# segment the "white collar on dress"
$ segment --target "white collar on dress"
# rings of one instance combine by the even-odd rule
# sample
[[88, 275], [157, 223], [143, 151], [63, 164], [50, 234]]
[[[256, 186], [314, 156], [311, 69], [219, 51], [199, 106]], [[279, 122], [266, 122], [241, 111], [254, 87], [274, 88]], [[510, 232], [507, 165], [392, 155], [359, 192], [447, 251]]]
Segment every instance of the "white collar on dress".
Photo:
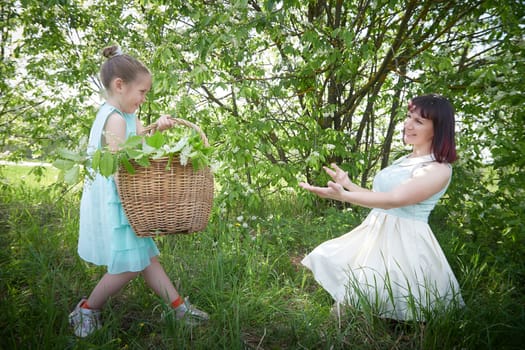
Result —
[[406, 155], [402, 157], [397, 159], [393, 164], [396, 164], [400, 166], [410, 166], [423, 163], [427, 163], [435, 161], [435, 158], [433, 154], [429, 154], [427, 155], [415, 157], [410, 157], [409, 159], [409, 155]]

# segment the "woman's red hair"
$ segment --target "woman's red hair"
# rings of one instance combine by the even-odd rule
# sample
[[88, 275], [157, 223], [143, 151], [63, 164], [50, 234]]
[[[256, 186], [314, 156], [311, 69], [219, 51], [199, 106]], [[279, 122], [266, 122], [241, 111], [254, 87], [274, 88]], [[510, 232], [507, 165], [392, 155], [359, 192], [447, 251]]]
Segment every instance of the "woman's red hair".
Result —
[[422, 118], [429, 119], [433, 121], [434, 136], [432, 141], [431, 150], [437, 162], [444, 163], [452, 163], [457, 160], [455, 141], [455, 113], [452, 104], [445, 98], [436, 94], [429, 94], [416, 97], [410, 100], [408, 107], [410, 111], [418, 111]]

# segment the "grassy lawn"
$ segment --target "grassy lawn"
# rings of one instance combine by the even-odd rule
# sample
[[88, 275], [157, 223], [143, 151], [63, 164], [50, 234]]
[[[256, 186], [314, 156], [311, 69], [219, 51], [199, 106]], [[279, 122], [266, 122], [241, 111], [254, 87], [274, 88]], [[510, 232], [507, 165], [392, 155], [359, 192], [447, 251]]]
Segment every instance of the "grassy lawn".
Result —
[[[110, 300], [103, 312], [103, 328], [88, 338], [79, 339], [74, 336], [67, 322], [67, 316], [82, 295], [87, 295], [105, 271], [83, 262], [76, 253], [79, 193], [35, 183], [26, 168], [4, 169], [4, 178], [0, 184], [0, 349], [375, 349], [519, 349], [523, 343], [525, 331], [524, 299], [513, 283], [512, 272], [485, 264], [482, 257], [463, 246], [447, 246], [446, 252], [460, 281], [467, 308], [436, 315], [424, 325], [416, 323], [394, 324], [375, 316], [373, 312], [351, 310], [343, 316], [341, 322], [330, 316], [331, 298], [299, 263], [304, 254], [323, 241], [348, 231], [360, 221], [360, 215], [336, 210], [327, 210], [320, 216], [312, 215], [292, 200], [285, 203], [281, 201], [256, 213], [245, 213], [242, 208], [227, 215], [214, 213], [206, 231], [189, 235], [177, 235], [157, 238], [163, 265], [184, 296], [188, 295], [192, 302], [210, 313], [211, 319], [207, 326], [190, 328], [178, 323], [161, 320], [162, 303], [145, 285], [140, 278], [133, 281], [117, 296]], [[45, 175], [44, 184], [52, 184], [54, 173], [50, 172]], [[448, 240], [448, 232], [439, 232], [439, 240]]]
[[0, 165], [0, 179], [5, 183], [13, 185], [19, 185], [23, 184], [34, 187], [39, 187], [51, 185], [57, 181], [58, 169], [55, 168], [47, 164], [35, 163], [26, 163], [23, 165]]

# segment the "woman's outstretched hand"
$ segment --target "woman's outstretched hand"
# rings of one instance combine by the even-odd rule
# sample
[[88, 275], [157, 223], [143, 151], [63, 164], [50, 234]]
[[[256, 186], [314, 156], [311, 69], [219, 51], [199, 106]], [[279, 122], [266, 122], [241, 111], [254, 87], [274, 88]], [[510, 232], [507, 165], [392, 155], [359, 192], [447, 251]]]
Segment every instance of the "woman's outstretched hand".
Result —
[[345, 190], [341, 184], [333, 182], [334, 181], [329, 181], [326, 187], [320, 187], [311, 185], [305, 182], [299, 182], [299, 186], [306, 190], [307, 190], [321, 197], [321, 198], [325, 198], [337, 200], [342, 200], [342, 196]]
[[348, 189], [352, 184], [348, 176], [348, 173], [340, 168], [334, 163], [333, 164], [332, 162], [331, 167], [332, 168], [325, 166], [323, 168], [327, 174], [331, 177], [334, 182]]

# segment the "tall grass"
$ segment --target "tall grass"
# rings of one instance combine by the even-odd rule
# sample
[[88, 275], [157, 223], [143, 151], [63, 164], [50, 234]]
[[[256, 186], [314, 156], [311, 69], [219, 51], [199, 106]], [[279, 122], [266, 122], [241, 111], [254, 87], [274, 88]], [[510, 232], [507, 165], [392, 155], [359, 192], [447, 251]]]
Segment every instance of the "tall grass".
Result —
[[[393, 323], [377, 317], [371, 312], [349, 309], [344, 313], [341, 324], [330, 313], [332, 299], [317, 284], [310, 273], [300, 265], [301, 258], [319, 243], [348, 231], [362, 219], [362, 214], [351, 211], [326, 210], [322, 216], [314, 215], [290, 198], [271, 201], [257, 212], [215, 213], [206, 231], [197, 234], [162, 237], [157, 239], [163, 265], [183, 295], [189, 295], [192, 302], [210, 313], [211, 319], [207, 326], [190, 328], [179, 323], [161, 320], [162, 303], [145, 285], [141, 279], [134, 280], [118, 295], [110, 300], [103, 311], [104, 328], [84, 340], [76, 338], [67, 323], [67, 316], [82, 295], [88, 294], [105, 271], [101, 268], [86, 264], [76, 255], [79, 192], [63, 192], [61, 187], [30, 185], [22, 181], [1, 181], [0, 193], [0, 349], [355, 349], [518, 349], [523, 345], [525, 331], [524, 298], [514, 287], [511, 271], [487, 265], [475, 251], [463, 245], [445, 244], [446, 252], [462, 285], [462, 291], [467, 307], [436, 316], [425, 324], [411, 323]], [[453, 232], [439, 232], [439, 239], [451, 243]]]

